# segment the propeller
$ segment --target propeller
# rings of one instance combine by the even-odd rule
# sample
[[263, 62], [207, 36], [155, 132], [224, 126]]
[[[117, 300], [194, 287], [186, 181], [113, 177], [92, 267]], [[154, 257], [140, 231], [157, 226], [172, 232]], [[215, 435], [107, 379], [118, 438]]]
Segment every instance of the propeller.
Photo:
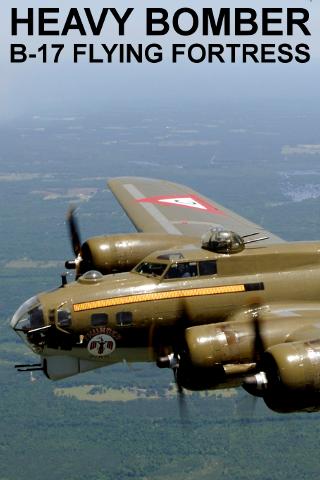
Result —
[[182, 424], [186, 424], [189, 418], [185, 391], [183, 385], [183, 370], [186, 366], [187, 354], [186, 350], [185, 331], [190, 324], [189, 319], [189, 312], [188, 312], [185, 299], [183, 299], [182, 302], [180, 315], [176, 322], [173, 337], [173, 356], [174, 362], [173, 371], [177, 392], [180, 417]]
[[242, 385], [245, 390], [249, 393], [254, 395], [257, 397], [263, 397], [265, 393], [267, 386], [267, 378], [262, 366], [262, 358], [265, 351], [266, 347], [261, 331], [261, 321], [259, 312], [260, 310], [260, 304], [255, 304], [252, 309], [252, 321], [254, 333], [253, 350], [253, 359], [256, 365], [256, 374], [246, 377], [245, 378]]
[[174, 367], [173, 372], [174, 374], [174, 378], [176, 386], [178, 398], [178, 402], [180, 418], [182, 424], [185, 425], [189, 419], [188, 411], [185, 392], [178, 375], [179, 363], [178, 363], [176, 367]]
[[65, 262], [65, 267], [68, 269], [75, 269], [78, 271], [79, 264], [82, 260], [81, 253], [81, 241], [79, 228], [78, 223], [76, 219], [75, 212], [76, 209], [73, 205], [69, 210], [67, 216], [67, 223], [69, 231], [69, 236], [71, 241], [71, 245], [75, 255], [75, 259], [70, 261], [70, 260]]
[[75, 216], [75, 211], [76, 209], [73, 205], [69, 210], [67, 217], [67, 220], [69, 228], [69, 232], [71, 240], [73, 250], [76, 256], [80, 255], [81, 253], [81, 243], [79, 230], [78, 223]]
[[154, 330], [151, 325], [149, 340], [149, 347], [151, 345], [157, 358], [157, 366], [160, 368], [171, 368], [173, 372], [177, 393], [179, 410], [181, 422], [184, 424], [188, 421], [188, 415], [186, 397], [182, 382], [181, 368], [183, 368], [181, 365], [186, 357], [185, 346], [185, 330], [189, 324], [189, 316], [186, 308], [185, 301], [183, 301], [181, 313], [173, 329], [172, 342], [172, 351], [169, 355], [161, 356], [158, 355], [161, 350], [162, 354], [164, 351], [163, 345], [160, 344], [160, 348], [156, 349], [155, 345]]
[[235, 406], [236, 414], [241, 418], [245, 416], [250, 418], [254, 416], [257, 404], [258, 397], [263, 397], [263, 389], [259, 390], [259, 385], [264, 383], [265, 378], [263, 377], [264, 373], [260, 371], [261, 361], [262, 356], [265, 350], [265, 346], [261, 330], [261, 322], [259, 313], [260, 307], [260, 303], [250, 305], [251, 320], [252, 322], [252, 328], [254, 336], [253, 341], [253, 361], [256, 365], [255, 371], [259, 373], [246, 376], [242, 382], [242, 386], [247, 393], [251, 395], [240, 396], [240, 398], [236, 400]]
[[252, 314], [252, 320], [254, 333], [253, 354], [253, 359], [257, 366], [257, 369], [260, 365], [262, 356], [266, 350], [263, 338], [261, 332], [261, 322], [259, 314], [259, 311], [260, 305], [255, 305]]

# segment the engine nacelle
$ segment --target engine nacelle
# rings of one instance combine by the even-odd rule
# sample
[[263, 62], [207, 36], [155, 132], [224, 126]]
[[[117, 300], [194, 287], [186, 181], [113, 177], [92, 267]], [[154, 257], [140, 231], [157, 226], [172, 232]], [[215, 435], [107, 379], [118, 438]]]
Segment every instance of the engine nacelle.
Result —
[[223, 322], [218, 324], [211, 324], [191, 327], [186, 330], [186, 340], [189, 357], [192, 364], [197, 367], [208, 368], [219, 364], [249, 361], [252, 357], [253, 353], [252, 351], [253, 339], [252, 325], [248, 323], [234, 324], [234, 322]]
[[186, 388], [192, 390], [200, 390], [235, 387], [240, 385], [243, 377], [255, 366], [252, 364], [254, 353], [254, 333], [251, 321], [246, 320], [244, 321], [234, 321], [188, 327], [185, 332], [185, 351], [181, 359], [178, 371], [179, 379], [180, 383]]
[[79, 266], [79, 270], [78, 274], [82, 274], [89, 270], [98, 270], [103, 274], [107, 274], [117, 272], [129, 271], [145, 257], [149, 254], [155, 251], [184, 246], [193, 243], [199, 243], [199, 239], [177, 235], [165, 235], [141, 233], [133, 233], [131, 234], [93, 237], [84, 242], [81, 248], [81, 253], [82, 259]]
[[[252, 317], [253, 311], [249, 315], [246, 313], [243, 320], [235, 320], [227, 322], [195, 326], [187, 329], [185, 335], [188, 354], [191, 362], [194, 366], [206, 368], [211, 367], [217, 364], [243, 364], [252, 362], [254, 357], [254, 344], [255, 332]], [[296, 331], [297, 327], [297, 322], [295, 318], [290, 319], [280, 322], [278, 317], [270, 316], [265, 317], [266, 323], [262, 318], [260, 322], [264, 344], [266, 348], [273, 345], [284, 342], [289, 333]], [[261, 312], [260, 317], [264, 318]]]
[[267, 350], [262, 360], [262, 367], [266, 374], [267, 382], [267, 390], [264, 396], [265, 401], [268, 407], [278, 412], [284, 413], [288, 413], [296, 411], [316, 411], [320, 410], [320, 340], [315, 341], [303, 342], [296, 342], [285, 344], [276, 345]]
[[283, 388], [295, 391], [320, 391], [320, 339], [319, 341], [301, 342], [296, 342], [285, 344], [276, 345], [268, 349], [263, 360], [264, 367], [268, 376], [268, 382], [271, 383], [272, 388]]
[[[268, 407], [275, 411], [283, 413], [297, 411], [315, 411], [320, 410], [320, 340], [314, 341], [297, 341], [285, 343], [287, 339], [298, 338], [302, 334], [299, 319], [291, 318], [280, 319], [269, 315], [266, 322], [259, 320], [266, 351], [262, 358], [261, 370], [265, 381], [260, 385], [259, 372], [250, 377], [250, 367], [254, 366], [254, 346], [255, 334], [252, 320], [243, 320], [196, 326], [188, 328], [185, 333], [186, 345], [186, 359], [177, 372], [181, 374], [181, 382], [185, 387], [193, 390], [205, 388], [219, 388], [219, 385], [231, 386], [232, 382], [241, 381], [241, 377], [245, 379], [244, 387], [251, 394], [263, 397]], [[315, 320], [310, 320], [310, 326], [306, 331], [315, 333], [311, 328]]]

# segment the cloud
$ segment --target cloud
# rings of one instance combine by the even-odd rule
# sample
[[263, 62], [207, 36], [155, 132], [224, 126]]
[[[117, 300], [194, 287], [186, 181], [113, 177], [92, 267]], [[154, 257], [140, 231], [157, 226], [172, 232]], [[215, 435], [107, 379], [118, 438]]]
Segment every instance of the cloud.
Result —
[[299, 144], [295, 146], [286, 145], [282, 147], [281, 153], [286, 156], [289, 155], [319, 155], [320, 153], [320, 144]]
[[65, 191], [61, 189], [57, 189], [43, 190], [32, 191], [31, 194], [39, 195], [45, 200], [49, 200], [66, 199], [75, 201], [87, 201], [94, 195], [95, 195], [98, 189], [93, 187], [91, 188], [71, 188]]
[[185, 147], [204, 146], [212, 146], [216, 145], [220, 143], [218, 140], [170, 140], [172, 141], [167, 141], [159, 142], [158, 146], [163, 147]]
[[45, 261], [33, 260], [29, 258], [25, 257], [24, 258], [8, 261], [4, 266], [4, 268], [13, 269], [39, 269], [56, 268], [61, 267], [62, 263], [64, 262], [53, 260]]
[[247, 133], [248, 131], [247, 129], [239, 128], [235, 129], [237, 128], [233, 129], [230, 129], [229, 131], [230, 133], [243, 134]]
[[22, 173], [16, 172], [18, 173], [6, 173], [0, 174], [0, 182], [12, 182], [29, 181], [41, 178], [44, 179], [53, 178], [53, 175], [49, 174], [42, 175], [37, 173]]
[[316, 199], [320, 197], [320, 184], [306, 184], [301, 186], [297, 187], [290, 185], [285, 186], [282, 190], [284, 195], [289, 198], [294, 202], [301, 202], [305, 200]]

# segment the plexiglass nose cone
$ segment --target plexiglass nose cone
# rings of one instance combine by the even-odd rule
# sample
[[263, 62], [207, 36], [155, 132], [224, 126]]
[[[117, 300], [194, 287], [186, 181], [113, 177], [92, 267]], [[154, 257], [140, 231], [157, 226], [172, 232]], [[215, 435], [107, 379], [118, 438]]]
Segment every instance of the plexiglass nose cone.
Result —
[[41, 327], [44, 324], [43, 319], [43, 315], [42, 308], [37, 298], [38, 297], [32, 297], [22, 304], [15, 313], [10, 323], [11, 327], [15, 330], [28, 331], [28, 330]]

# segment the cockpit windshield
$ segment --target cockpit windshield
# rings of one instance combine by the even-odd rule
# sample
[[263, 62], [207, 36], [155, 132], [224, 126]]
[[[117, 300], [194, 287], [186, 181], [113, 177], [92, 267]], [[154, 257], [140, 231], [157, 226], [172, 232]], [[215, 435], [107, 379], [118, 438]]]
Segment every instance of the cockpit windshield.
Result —
[[166, 269], [167, 265], [166, 263], [150, 262], [145, 262], [145, 261], [138, 264], [138, 265], [133, 271], [142, 275], [157, 277], [161, 277], [164, 272]]

